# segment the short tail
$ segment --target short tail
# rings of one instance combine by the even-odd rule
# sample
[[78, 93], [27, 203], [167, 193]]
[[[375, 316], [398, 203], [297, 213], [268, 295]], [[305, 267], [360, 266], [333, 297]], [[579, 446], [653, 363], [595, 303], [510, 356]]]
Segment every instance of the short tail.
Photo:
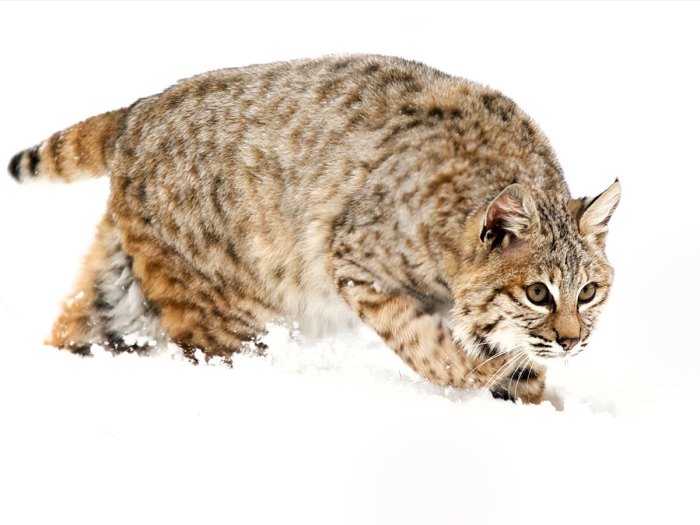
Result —
[[108, 164], [113, 154], [116, 141], [124, 126], [128, 108], [118, 110], [94, 116], [67, 129], [56, 133], [39, 145], [16, 154], [11, 160], [8, 166], [9, 173], [19, 182], [35, 179], [68, 182], [105, 175], [108, 171]]

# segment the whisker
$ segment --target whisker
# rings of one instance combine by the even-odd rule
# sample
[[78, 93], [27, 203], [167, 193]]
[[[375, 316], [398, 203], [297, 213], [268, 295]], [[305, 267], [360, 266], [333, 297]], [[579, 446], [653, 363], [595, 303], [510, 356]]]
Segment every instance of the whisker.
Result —
[[[498, 379], [499, 382], [510, 370], [516, 370], [519, 368], [520, 364], [526, 362], [528, 358], [527, 351], [525, 348], [520, 348], [519, 346], [516, 350], [512, 359], [509, 360], [508, 364], [512, 366], [504, 371]], [[513, 378], [511, 376], [508, 386], [508, 390], [509, 396]], [[517, 389], [517, 380], [516, 382], [516, 391]]]
[[[522, 354], [518, 354], [517, 358], [511, 361], [513, 365], [512, 370], [508, 384], [507, 390], [509, 392], [513, 391], [511, 389], [514, 377], [515, 371], [516, 373], [518, 369], [518, 365], [523, 356]], [[516, 384], [517, 386], [517, 382], [516, 380]]]
[[511, 374], [507, 389], [508, 392], [511, 392], [511, 388], [513, 380], [513, 374], [517, 370], [517, 365], [519, 361], [522, 357], [522, 354], [518, 354], [517, 357], [512, 360], [511, 363], [515, 363], [513, 367], [513, 373], [512, 373]]
[[[521, 369], [515, 382], [514, 397], [517, 402], [517, 398], [518, 400], [517, 393], [518, 387], [524, 371], [524, 368], [521, 368], [523, 365], [529, 361], [529, 357], [526, 352], [523, 352], [523, 358], [517, 363], [516, 370], [519, 368]], [[511, 376], [511, 380], [513, 379]], [[510, 389], [510, 384], [509, 387]]]
[[[465, 349], [461, 347], [461, 343], [457, 342], [458, 346], [460, 346], [460, 348], [456, 351], [446, 357], [446, 360], [449, 360], [454, 356], [460, 353], [466, 353]], [[476, 348], [484, 346], [491, 346], [489, 343], [485, 342], [483, 343], [475, 343], [471, 345], [474, 348]]]
[[[490, 380], [485, 385], [482, 390], [489, 390], [493, 386], [499, 381], [500, 381], [507, 372], [508, 368], [512, 363], [512, 359], [506, 361], [494, 374]], [[514, 353], [513, 359], [519, 358], [521, 354], [525, 350], [519, 350]], [[499, 375], [502, 370], [504, 372]]]
[[509, 353], [510, 352], [503, 350], [505, 351], [501, 351], [482, 362], [471, 370], [468, 375], [464, 377], [462, 381], [465, 382], [469, 379], [469, 377], [473, 374], [480, 368], [492, 360]]

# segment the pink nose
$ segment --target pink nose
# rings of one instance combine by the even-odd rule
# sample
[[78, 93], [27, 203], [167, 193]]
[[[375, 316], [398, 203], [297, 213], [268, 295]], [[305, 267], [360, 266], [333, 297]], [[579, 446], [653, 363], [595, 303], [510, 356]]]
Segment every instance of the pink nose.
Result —
[[572, 349], [579, 341], [581, 339], [575, 338], [560, 338], [562, 339], [557, 339], [557, 341], [562, 347], [564, 351], [568, 351]]

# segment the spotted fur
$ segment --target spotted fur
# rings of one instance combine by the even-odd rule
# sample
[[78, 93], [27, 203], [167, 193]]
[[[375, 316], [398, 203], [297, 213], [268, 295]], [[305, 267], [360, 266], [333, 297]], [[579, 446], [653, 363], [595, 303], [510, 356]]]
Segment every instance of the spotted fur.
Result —
[[[93, 117], [12, 158], [8, 171], [20, 181], [39, 177], [66, 181], [109, 173], [112, 188], [107, 212], [76, 289], [56, 323], [51, 341], [53, 345], [86, 353], [93, 342], [119, 350], [132, 350], [173, 340], [191, 356], [199, 348], [207, 356], [230, 357], [246, 341], [255, 339], [272, 318], [295, 319], [307, 330], [323, 330], [356, 316], [372, 327], [407, 364], [432, 382], [448, 386], [489, 388], [498, 397], [535, 402], [541, 400], [547, 359], [580, 353], [607, 298], [613, 273], [604, 253], [606, 226], [619, 198], [619, 182], [595, 199], [572, 200], [555, 156], [538, 126], [509, 99], [493, 90], [408, 60], [377, 56], [342, 56], [221, 70], [194, 77], [124, 109]], [[534, 282], [545, 282], [554, 300], [545, 307], [529, 303], [524, 289]], [[597, 296], [590, 304], [578, 304], [580, 289], [589, 282], [597, 283]]]

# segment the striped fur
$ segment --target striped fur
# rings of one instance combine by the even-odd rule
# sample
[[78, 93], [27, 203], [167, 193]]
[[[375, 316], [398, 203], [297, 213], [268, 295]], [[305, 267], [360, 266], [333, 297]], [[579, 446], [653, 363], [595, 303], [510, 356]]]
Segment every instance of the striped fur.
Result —
[[[407, 364], [433, 382], [447, 386], [489, 388], [498, 397], [535, 402], [541, 400], [547, 359], [578, 353], [585, 345], [612, 282], [612, 270], [603, 252], [607, 223], [619, 199], [619, 182], [597, 199], [572, 200], [555, 156], [538, 126], [510, 100], [493, 90], [410, 61], [380, 56], [346, 56], [221, 70], [194, 77], [121, 110], [89, 119], [12, 158], [8, 171], [20, 181], [43, 178], [67, 181], [110, 173], [112, 186], [108, 210], [78, 285], [57, 322], [51, 343], [85, 353], [94, 342], [119, 350], [139, 349], [138, 336], [157, 346], [168, 340], [180, 344], [190, 356], [199, 348], [206, 355], [227, 358], [261, 333], [267, 321], [283, 318], [299, 321], [305, 329], [319, 331], [356, 316], [372, 327]], [[534, 282], [546, 283], [554, 300], [546, 307], [529, 303], [524, 289]], [[577, 301], [582, 286], [597, 283], [597, 298], [584, 305]], [[559, 342], [565, 339], [575, 346], [565, 352]]]
[[57, 132], [40, 144], [19, 153], [12, 158], [8, 167], [9, 173], [17, 180], [21, 182], [33, 179], [42, 179], [65, 182], [71, 182], [82, 179], [107, 175], [108, 163], [113, 156], [116, 141], [123, 129], [128, 109], [122, 109], [92, 117], [63, 131]]

